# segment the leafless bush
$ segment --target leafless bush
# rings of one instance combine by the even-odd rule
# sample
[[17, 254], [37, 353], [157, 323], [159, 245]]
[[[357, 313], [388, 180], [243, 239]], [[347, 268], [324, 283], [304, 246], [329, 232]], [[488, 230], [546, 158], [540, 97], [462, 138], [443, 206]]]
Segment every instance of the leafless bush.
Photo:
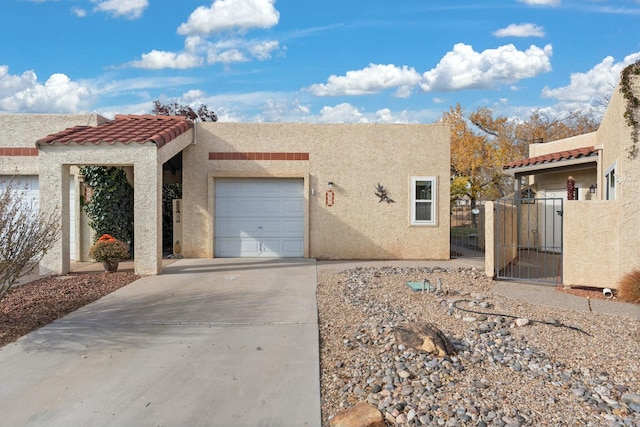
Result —
[[633, 303], [640, 304], [640, 270], [633, 270], [622, 277], [619, 288], [618, 297], [624, 301]]
[[31, 206], [26, 196], [27, 189], [19, 187], [19, 180], [14, 177], [0, 187], [0, 301], [20, 278], [30, 273], [36, 268], [43, 257], [56, 241], [60, 230], [59, 212], [38, 212], [37, 207]]

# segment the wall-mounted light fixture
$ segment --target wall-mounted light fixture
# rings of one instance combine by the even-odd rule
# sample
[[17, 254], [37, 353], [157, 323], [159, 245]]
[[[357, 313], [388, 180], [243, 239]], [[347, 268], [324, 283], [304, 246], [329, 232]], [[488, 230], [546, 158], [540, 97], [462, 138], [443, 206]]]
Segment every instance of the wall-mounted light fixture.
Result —
[[181, 221], [181, 220], [180, 201], [176, 201], [176, 213], [175, 211], [176, 217], [176, 223], [180, 223]]
[[592, 195], [596, 194], [597, 184], [592, 184], [589, 188], [589, 193]]
[[334, 206], [335, 202], [335, 194], [333, 190], [334, 184], [331, 180], [327, 184], [327, 189], [325, 195], [325, 206], [330, 207]]

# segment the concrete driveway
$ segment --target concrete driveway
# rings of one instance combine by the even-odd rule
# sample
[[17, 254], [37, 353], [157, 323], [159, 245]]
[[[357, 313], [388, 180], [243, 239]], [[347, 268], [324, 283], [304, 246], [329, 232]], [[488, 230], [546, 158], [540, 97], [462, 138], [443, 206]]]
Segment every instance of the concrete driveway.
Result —
[[179, 260], [165, 268], [163, 275], [143, 278], [76, 312], [0, 349], [0, 424], [10, 426], [137, 426], [311, 427], [320, 426], [319, 348], [316, 297], [317, 274], [315, 261], [306, 259], [231, 259], [197, 260]]

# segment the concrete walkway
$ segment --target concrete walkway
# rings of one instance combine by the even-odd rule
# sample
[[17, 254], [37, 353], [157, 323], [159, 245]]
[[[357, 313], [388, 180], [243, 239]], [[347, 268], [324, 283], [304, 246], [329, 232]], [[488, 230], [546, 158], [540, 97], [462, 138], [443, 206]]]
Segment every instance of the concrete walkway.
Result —
[[509, 298], [518, 300], [532, 304], [554, 308], [581, 311], [587, 311], [595, 313], [602, 314], [640, 319], [640, 305], [631, 304], [613, 300], [590, 299], [557, 291], [554, 286], [539, 284], [531, 284], [503, 281], [496, 281], [494, 286], [492, 292]]
[[19, 340], [0, 349], [0, 424], [10, 426], [107, 426], [116, 427], [199, 426], [320, 427], [319, 347], [316, 297], [317, 276], [315, 260], [250, 260], [204, 260], [179, 260], [166, 267], [162, 275], [143, 278]]

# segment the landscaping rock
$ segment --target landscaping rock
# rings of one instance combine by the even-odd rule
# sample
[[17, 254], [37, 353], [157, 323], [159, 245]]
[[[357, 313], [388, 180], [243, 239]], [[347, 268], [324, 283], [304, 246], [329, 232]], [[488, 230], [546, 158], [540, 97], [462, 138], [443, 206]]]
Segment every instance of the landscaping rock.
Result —
[[369, 404], [365, 402], [360, 402], [355, 405], [339, 413], [329, 421], [330, 427], [386, 427], [384, 419], [380, 411]]

